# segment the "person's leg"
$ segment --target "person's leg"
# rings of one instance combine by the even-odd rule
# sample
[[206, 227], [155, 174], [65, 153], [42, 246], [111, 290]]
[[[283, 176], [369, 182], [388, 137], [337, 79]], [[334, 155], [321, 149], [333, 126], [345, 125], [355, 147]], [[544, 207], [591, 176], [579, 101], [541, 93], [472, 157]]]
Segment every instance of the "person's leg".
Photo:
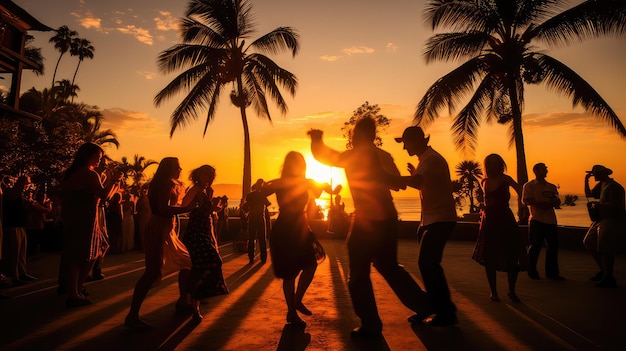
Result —
[[311, 311], [306, 308], [302, 302], [303, 296], [304, 296], [314, 277], [315, 272], [317, 268], [317, 262], [308, 267], [304, 268], [300, 275], [298, 282], [294, 300], [295, 302], [295, 308], [302, 313], [306, 315], [312, 314]]
[[544, 233], [546, 245], [546, 259], [545, 264], [546, 276], [549, 278], [553, 278], [557, 279], [560, 278], [560, 271], [558, 261], [558, 252], [559, 246], [558, 233], [558, 229], [557, 225], [543, 224], [542, 229]]
[[521, 302], [515, 291], [518, 274], [518, 271], [514, 269], [510, 269], [507, 273], [508, 283], [509, 288], [508, 297], [514, 302]]
[[488, 265], [485, 265], [485, 271], [490, 290], [491, 291], [490, 295], [490, 299], [493, 301], [499, 301], [499, 298], [497, 290], [496, 271], [496, 269]]
[[147, 323], [143, 322], [139, 317], [140, 308], [151, 287], [161, 279], [161, 271], [163, 263], [163, 245], [160, 238], [154, 238], [146, 235], [145, 260], [145, 265], [146, 269], [137, 282], [132, 297], [130, 309], [126, 318], [125, 323], [128, 327], [135, 328], [141, 328], [147, 326]]
[[444, 247], [455, 225], [455, 222], [438, 222], [430, 225], [424, 228], [420, 242], [420, 248], [419, 252], [418, 263], [427, 293], [433, 304], [434, 313], [453, 317], [456, 313], [456, 308], [451, 300], [449, 288], [441, 264]]
[[283, 282], [283, 290], [288, 311], [286, 319], [287, 323], [296, 324], [301, 324], [305, 322], [298, 316], [296, 309], [295, 292], [295, 279], [284, 279]]
[[4, 228], [3, 260], [5, 263], [5, 272], [8, 277], [12, 279], [14, 284], [18, 284], [22, 283], [19, 278], [18, 264], [19, 258], [19, 252], [18, 237], [17, 228], [11, 227], [13, 228]]
[[258, 228], [256, 224], [252, 219], [249, 223], [248, 237], [247, 248], [249, 260], [250, 264], [254, 261], [255, 245], [255, 240], [257, 236], [257, 234]]
[[370, 264], [371, 252], [373, 251], [371, 233], [365, 230], [356, 223], [348, 240], [348, 247], [350, 271], [348, 284], [350, 295], [356, 315], [361, 319], [361, 331], [369, 333], [379, 333], [382, 329], [382, 322], [379, 317], [370, 276]]
[[381, 226], [377, 229], [380, 239], [377, 252], [375, 252], [373, 261], [375, 267], [381, 274], [404, 305], [422, 317], [422, 319], [430, 313], [430, 306], [428, 295], [421, 288], [409, 273], [397, 262], [397, 220], [381, 222]]
[[27, 236], [25, 228], [18, 228], [17, 235], [16, 240], [17, 238], [17, 246], [18, 250], [17, 257], [17, 267], [20, 280], [23, 278], [27, 278], [24, 280], [33, 280], [30, 278], [35, 278], [28, 275], [26, 266], [27, 258]]
[[590, 279], [593, 281], [600, 281], [604, 276], [604, 266], [600, 255], [598, 252], [598, 236], [599, 222], [593, 222], [586, 234], [583, 240], [584, 246], [598, 266], [600, 271]]
[[265, 220], [262, 220], [262, 224], [263, 225], [259, 224], [259, 229], [257, 232], [257, 240], [259, 244], [259, 250], [261, 262], [264, 263], [267, 261], [267, 237]]
[[539, 279], [539, 275], [537, 269], [537, 263], [543, 243], [544, 239], [541, 229], [541, 223], [535, 220], [531, 220], [529, 224], [528, 236], [529, 242], [528, 253], [529, 263], [528, 276], [532, 279]]

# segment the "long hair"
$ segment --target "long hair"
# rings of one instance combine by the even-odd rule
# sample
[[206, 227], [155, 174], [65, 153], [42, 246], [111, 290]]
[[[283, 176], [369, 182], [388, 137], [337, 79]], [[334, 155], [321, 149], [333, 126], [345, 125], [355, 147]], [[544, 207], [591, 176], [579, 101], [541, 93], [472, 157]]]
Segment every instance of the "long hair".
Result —
[[281, 174], [281, 178], [298, 177], [305, 177], [306, 173], [306, 163], [304, 158], [302, 154], [298, 152], [294, 151], [290, 151], [286, 156], [283, 165]]
[[191, 171], [189, 178], [194, 184], [198, 183], [200, 178], [202, 174], [209, 174], [213, 180], [214, 178], [215, 180], [216, 172], [216, 171], [214, 167], [209, 165], [203, 165]]
[[64, 174], [63, 179], [67, 179], [72, 173], [81, 168], [86, 166], [90, 158], [99, 153], [104, 154], [103, 149], [98, 145], [94, 143], [88, 142], [81, 145], [78, 149], [75, 155], [72, 163], [67, 169]]
[[178, 158], [174, 157], [166, 157], [161, 160], [155, 173], [150, 183], [149, 187], [148, 194], [155, 194], [160, 190], [169, 188], [171, 185], [172, 176], [177, 169], [179, 165]]
[[484, 163], [485, 174], [489, 177], [496, 176], [504, 174], [507, 168], [506, 163], [500, 155], [496, 154], [490, 154], [485, 158]]

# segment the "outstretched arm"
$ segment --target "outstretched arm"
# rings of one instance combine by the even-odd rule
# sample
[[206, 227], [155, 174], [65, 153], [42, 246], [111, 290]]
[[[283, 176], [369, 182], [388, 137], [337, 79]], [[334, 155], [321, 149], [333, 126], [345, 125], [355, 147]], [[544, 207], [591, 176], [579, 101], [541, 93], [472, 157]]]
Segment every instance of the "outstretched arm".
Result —
[[339, 166], [339, 160], [341, 153], [329, 147], [324, 143], [323, 138], [323, 131], [315, 129], [311, 129], [307, 134], [311, 137], [311, 150], [314, 157], [318, 162], [328, 165], [333, 166]]

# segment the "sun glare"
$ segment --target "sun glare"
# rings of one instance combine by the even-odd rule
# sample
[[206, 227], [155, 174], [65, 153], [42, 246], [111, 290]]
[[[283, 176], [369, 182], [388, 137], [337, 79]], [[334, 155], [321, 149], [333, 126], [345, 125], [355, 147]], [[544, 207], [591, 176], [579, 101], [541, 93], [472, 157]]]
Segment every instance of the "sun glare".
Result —
[[324, 165], [317, 161], [311, 156], [309, 154], [306, 158], [307, 170], [306, 177], [314, 180], [321, 183], [329, 183], [334, 187], [340, 183], [345, 189], [346, 185], [345, 175], [344, 175], [343, 169]]

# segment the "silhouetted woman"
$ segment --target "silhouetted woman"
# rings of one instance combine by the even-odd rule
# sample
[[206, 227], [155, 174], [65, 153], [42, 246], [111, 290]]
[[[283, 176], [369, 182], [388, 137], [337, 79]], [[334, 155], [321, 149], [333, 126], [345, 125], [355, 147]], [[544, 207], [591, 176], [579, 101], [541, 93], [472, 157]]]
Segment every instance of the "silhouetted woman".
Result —
[[[318, 198], [323, 190], [330, 193], [332, 188], [327, 184], [319, 184], [310, 179], [305, 178], [306, 170], [306, 164], [304, 158], [300, 153], [292, 151], [285, 156], [281, 177], [266, 183], [261, 190], [267, 195], [275, 193], [279, 208], [279, 215], [273, 226], [269, 237], [270, 245], [270, 252], [276, 277], [283, 279], [283, 290], [287, 306], [287, 323], [297, 325], [307, 325], [298, 315], [297, 310], [306, 315], [312, 314], [302, 303], [302, 299], [312, 280], [317, 267], [316, 255], [314, 250], [315, 238], [309, 226], [305, 213], [307, 204], [310, 196]], [[296, 290], [295, 280], [299, 275], [299, 279]]]
[[166, 157], [159, 163], [158, 168], [149, 186], [148, 195], [151, 211], [151, 215], [145, 231], [145, 271], [136, 284], [133, 295], [130, 310], [125, 320], [125, 325], [132, 328], [145, 328], [151, 326], [139, 318], [139, 310], [150, 288], [160, 282], [162, 276], [178, 270], [179, 274], [178, 279], [180, 296], [176, 304], [176, 311], [192, 311], [191, 299], [187, 285], [192, 264], [188, 251], [178, 237], [175, 229], [176, 215], [190, 211], [195, 205], [194, 197], [198, 194], [198, 189], [188, 192], [183, 199], [183, 185], [179, 180], [181, 169], [178, 159], [173, 157]]
[[514, 302], [521, 302], [515, 291], [518, 273], [527, 269], [528, 265], [528, 260], [525, 246], [524, 237], [520, 234], [516, 220], [509, 206], [510, 193], [509, 188], [513, 188], [521, 197], [521, 188], [510, 176], [505, 174], [506, 165], [502, 157], [496, 154], [489, 154], [484, 161], [484, 168], [486, 176], [482, 181], [485, 202], [482, 211], [478, 238], [472, 258], [484, 266], [491, 292], [490, 299], [494, 301], [499, 301], [496, 285], [496, 271], [502, 271], [507, 272], [509, 290], [508, 297]]
[[183, 241], [189, 251], [192, 262], [191, 274], [188, 287], [193, 300], [193, 317], [198, 321], [203, 318], [199, 310], [199, 299], [228, 293], [222, 272], [222, 260], [220, 256], [214, 230], [213, 203], [212, 199], [213, 191], [211, 187], [216, 175], [215, 169], [207, 164], [191, 171], [190, 180], [194, 183], [190, 191], [198, 191], [199, 206], [190, 211], [189, 220]]
[[61, 261], [60, 284], [68, 292], [67, 307], [74, 307], [86, 305], [91, 303], [83, 294], [83, 285], [96, 259], [103, 256], [108, 248], [108, 244], [102, 230], [102, 224], [97, 222], [103, 219], [97, 213], [100, 201], [106, 199], [117, 190], [121, 172], [115, 171], [106, 185], [102, 185], [99, 174], [95, 171], [104, 153], [101, 147], [92, 143], [85, 143], [79, 147], [72, 163], [65, 172], [60, 187], [62, 198], [61, 214], [63, 226], [63, 249]]

